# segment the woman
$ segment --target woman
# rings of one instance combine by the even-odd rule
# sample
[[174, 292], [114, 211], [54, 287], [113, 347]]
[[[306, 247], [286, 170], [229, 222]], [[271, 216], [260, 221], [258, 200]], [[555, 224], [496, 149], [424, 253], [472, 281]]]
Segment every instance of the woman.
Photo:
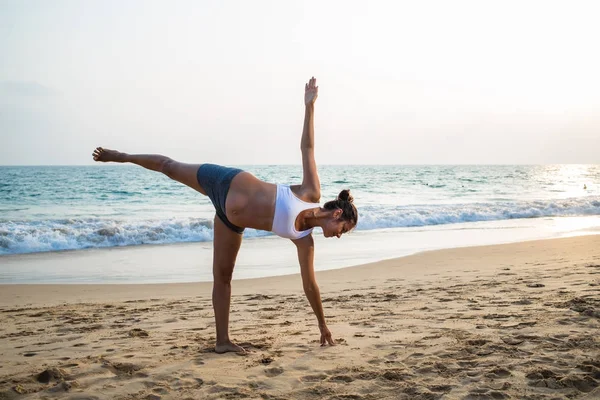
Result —
[[330, 201], [320, 208], [320, 184], [314, 154], [314, 104], [319, 93], [314, 76], [305, 86], [305, 116], [301, 144], [303, 168], [303, 180], [301, 185], [286, 186], [268, 183], [258, 179], [250, 173], [238, 169], [209, 164], [191, 164], [181, 163], [161, 155], [132, 155], [98, 147], [93, 154], [94, 160], [104, 162], [130, 162], [151, 170], [157, 171], [208, 196], [215, 207], [213, 272], [214, 282], [212, 296], [216, 325], [216, 352], [245, 352], [243, 348], [233, 343], [229, 337], [229, 317], [232, 274], [245, 227], [273, 232], [280, 236], [291, 239], [296, 246], [305, 293], [316, 316], [321, 334], [320, 345], [334, 344], [331, 333], [326, 325], [318, 286], [315, 279], [313, 262], [314, 258], [314, 243], [311, 233], [314, 227], [321, 227], [325, 237], [339, 237], [356, 226], [358, 215], [348, 190], [343, 190], [336, 200]]

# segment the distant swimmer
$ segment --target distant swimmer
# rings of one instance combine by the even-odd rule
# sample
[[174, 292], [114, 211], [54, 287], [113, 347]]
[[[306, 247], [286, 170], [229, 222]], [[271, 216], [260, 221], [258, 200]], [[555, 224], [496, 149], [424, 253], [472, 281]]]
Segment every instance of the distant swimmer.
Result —
[[586, 184], [584, 184], [583, 189], [586, 190], [587, 190], [587, 188]]
[[349, 190], [342, 190], [336, 198], [321, 205], [321, 186], [314, 156], [314, 107], [319, 92], [314, 76], [306, 84], [304, 90], [305, 115], [300, 146], [302, 155], [303, 173], [302, 183], [297, 185], [286, 185], [268, 183], [241, 169], [206, 163], [192, 164], [181, 163], [163, 155], [148, 155], [130, 154], [98, 147], [93, 152], [93, 160], [101, 162], [133, 163], [150, 170], [160, 172], [172, 179], [184, 184], [209, 197], [215, 208], [213, 252], [213, 304], [216, 327], [215, 352], [246, 352], [243, 348], [230, 340], [229, 325], [232, 275], [245, 228], [271, 231], [279, 236], [290, 239], [296, 245], [304, 291], [318, 322], [321, 345], [334, 344], [332, 335], [326, 324], [325, 315], [314, 271], [314, 243], [312, 233], [314, 227], [320, 227], [325, 237], [340, 237], [356, 227], [358, 218], [358, 213]]

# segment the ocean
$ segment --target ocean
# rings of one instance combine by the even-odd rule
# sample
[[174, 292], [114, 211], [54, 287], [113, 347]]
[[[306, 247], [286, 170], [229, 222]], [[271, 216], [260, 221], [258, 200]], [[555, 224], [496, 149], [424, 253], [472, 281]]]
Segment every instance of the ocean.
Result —
[[[350, 188], [359, 212], [359, 221], [356, 230], [339, 240], [354, 236], [352, 248], [344, 251], [351, 254], [345, 261], [368, 261], [398, 254], [394, 249], [403, 248], [402, 254], [445, 246], [453, 240], [432, 239], [439, 234], [457, 237], [457, 231], [476, 230], [475, 238], [490, 237], [485, 243], [504, 242], [516, 239], [532, 239], [582, 233], [596, 233], [600, 226], [600, 165], [478, 165], [470, 166], [410, 165], [337, 165], [319, 167], [322, 190], [322, 202], [335, 198], [341, 189]], [[15, 256], [39, 252], [49, 257], [55, 252], [124, 248], [157, 252], [156, 245], [199, 243], [209, 250], [212, 239], [214, 211], [208, 198], [160, 174], [132, 165], [99, 164], [91, 166], [0, 166], [0, 283], [30, 282], [19, 269], [15, 271]], [[302, 180], [301, 165], [239, 166], [261, 179], [275, 183], [297, 184]], [[281, 239], [274, 241], [271, 233], [246, 228], [245, 239], [252, 239], [254, 249], [279, 248]], [[167, 281], [172, 281], [174, 275], [181, 281], [202, 280], [191, 271], [191, 275], [169, 274]], [[285, 271], [274, 262], [275, 267], [254, 276], [275, 275]], [[166, 281], [132, 275], [124, 281]], [[101, 276], [77, 281], [104, 282], [114, 280]], [[460, 241], [449, 246], [480, 244], [478, 240]], [[516, 229], [529, 234], [500, 233], [500, 229]], [[364, 252], [376, 252], [378, 256], [360, 257], [357, 248]], [[430, 232], [420, 242], [413, 237], [419, 232]], [[68, 275], [49, 281], [72, 282]], [[358, 239], [375, 250], [366, 249], [355, 243]], [[330, 265], [341, 260], [334, 257], [323, 262]], [[1, 268], [2, 264], [12, 265], [11, 271]], [[44, 274], [34, 282], [45, 282]], [[322, 234], [315, 228], [315, 237]], [[407, 249], [406, 242], [415, 244]]]

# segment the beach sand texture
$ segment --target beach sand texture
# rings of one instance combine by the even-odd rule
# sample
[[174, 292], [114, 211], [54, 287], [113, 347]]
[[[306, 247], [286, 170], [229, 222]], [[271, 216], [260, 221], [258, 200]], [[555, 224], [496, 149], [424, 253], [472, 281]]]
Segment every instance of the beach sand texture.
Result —
[[328, 325], [339, 345], [320, 348], [317, 322], [303, 293], [299, 275], [232, 282], [231, 338], [251, 350], [247, 355], [214, 354], [214, 326], [210, 284], [124, 285], [0, 285], [0, 399], [328, 399], [335, 400], [386, 399], [551, 399], [574, 398], [600, 399], [600, 236], [596, 235], [502, 245], [434, 251], [362, 266], [317, 273]]

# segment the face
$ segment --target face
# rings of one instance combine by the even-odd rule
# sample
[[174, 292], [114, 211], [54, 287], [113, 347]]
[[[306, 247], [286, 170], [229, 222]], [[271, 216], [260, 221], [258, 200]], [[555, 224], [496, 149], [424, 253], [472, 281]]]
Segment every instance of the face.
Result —
[[343, 220], [336, 216], [330, 218], [326, 224], [323, 229], [323, 233], [325, 237], [329, 238], [330, 237], [335, 237], [340, 238], [342, 234], [343, 234], [349, 231], [353, 228], [351, 222]]

